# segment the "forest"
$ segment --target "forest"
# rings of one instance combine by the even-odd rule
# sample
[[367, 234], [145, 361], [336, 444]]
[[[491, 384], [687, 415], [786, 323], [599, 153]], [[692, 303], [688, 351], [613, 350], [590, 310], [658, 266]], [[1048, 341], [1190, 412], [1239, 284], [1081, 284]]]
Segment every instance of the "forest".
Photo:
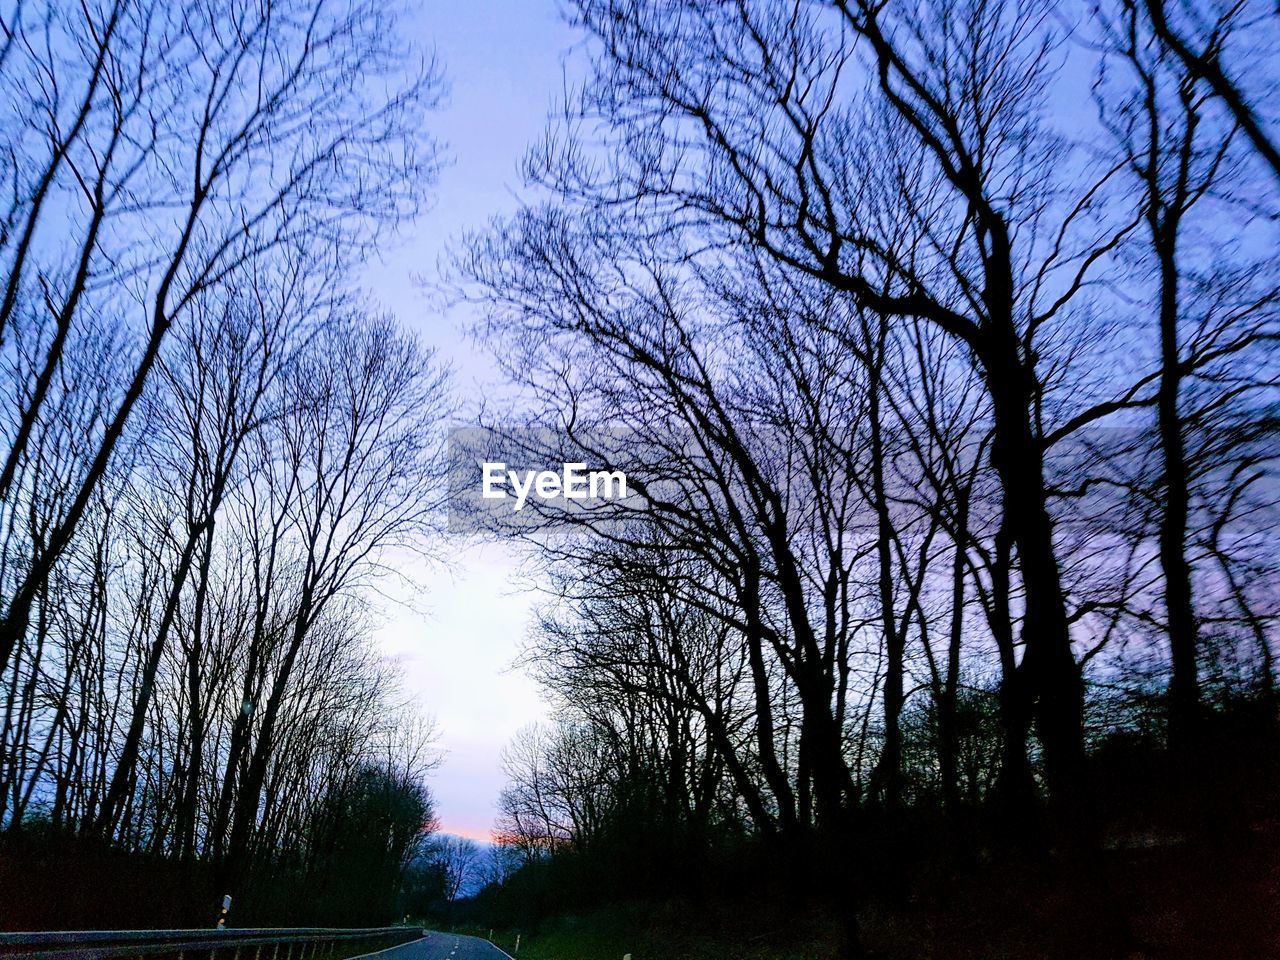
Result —
[[569, 5], [585, 65], [523, 163], [530, 202], [465, 239], [452, 260], [458, 297], [481, 310], [476, 333], [503, 366], [518, 401], [485, 417], [490, 447], [540, 463], [577, 462], [624, 472], [636, 495], [583, 510], [529, 500], [544, 522], [531, 528], [481, 513], [474, 522], [524, 541], [548, 591], [520, 658], [555, 706], [552, 721], [527, 728], [507, 748], [497, 873], [472, 905], [478, 920], [526, 930], [595, 906], [687, 900], [708, 916], [729, 896], [736, 936], [773, 908], [785, 939], [816, 904], [835, 927], [817, 956], [1274, 956], [1275, 876], [1277, 539], [1277, 218], [1280, 202], [1275, 91], [1280, 19], [1266, 4], [1118, 0], [1096, 4], [988, 0], [873, 2], [577, 0]]
[[419, 549], [436, 523], [442, 422], [451, 409], [443, 364], [360, 294], [353, 273], [383, 234], [416, 213], [435, 179], [440, 154], [423, 127], [443, 88], [439, 67], [413, 52], [380, 2], [84, 0], [22, 0], [4, 5], [0, 65], [0, 649], [0, 878], [6, 930], [212, 926], [223, 893], [235, 890], [234, 923], [366, 925], [397, 919], [403, 873], [435, 821], [425, 775], [436, 761], [430, 724], [408, 705], [394, 670], [371, 644], [369, 596], [389, 549]]

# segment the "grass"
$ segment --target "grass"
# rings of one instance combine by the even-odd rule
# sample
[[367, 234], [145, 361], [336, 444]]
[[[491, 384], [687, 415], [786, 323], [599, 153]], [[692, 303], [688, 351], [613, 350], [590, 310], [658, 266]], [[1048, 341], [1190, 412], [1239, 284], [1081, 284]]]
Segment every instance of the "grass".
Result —
[[[740, 905], [720, 903], [701, 906], [672, 902], [660, 904], [636, 903], [610, 907], [547, 921], [534, 933], [521, 932], [518, 960], [621, 960], [630, 953], [631, 960], [829, 960], [834, 956], [835, 924], [817, 914], [800, 915], [775, 907], [755, 905], [749, 910]], [[515, 953], [516, 931], [495, 930], [492, 942], [510, 954]], [[474, 935], [488, 937], [489, 930], [467, 930]]]
[[[1280, 958], [1280, 824], [1271, 823], [1225, 842], [1194, 842], [1171, 837], [1160, 843], [1130, 843], [1082, 861], [1054, 858], [1047, 862], [1002, 860], [958, 873], [940, 873], [915, 884], [899, 902], [871, 901], [859, 912], [865, 944], [877, 960], [1265, 960]], [[834, 917], [774, 901], [720, 903], [630, 903], [547, 920], [535, 931], [522, 931], [517, 960], [640, 960], [836, 960], [840, 928]], [[494, 931], [494, 943], [515, 955], [516, 930]], [[468, 930], [484, 938], [489, 930]]]

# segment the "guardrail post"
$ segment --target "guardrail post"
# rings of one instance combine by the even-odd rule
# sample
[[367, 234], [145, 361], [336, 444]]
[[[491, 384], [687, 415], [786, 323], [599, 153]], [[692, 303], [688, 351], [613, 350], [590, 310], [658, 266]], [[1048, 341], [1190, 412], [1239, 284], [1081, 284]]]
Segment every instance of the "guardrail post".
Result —
[[222, 900], [220, 914], [216, 925], [216, 929], [221, 930], [226, 930], [226, 922], [231, 905], [232, 899], [230, 894], [225, 894]]

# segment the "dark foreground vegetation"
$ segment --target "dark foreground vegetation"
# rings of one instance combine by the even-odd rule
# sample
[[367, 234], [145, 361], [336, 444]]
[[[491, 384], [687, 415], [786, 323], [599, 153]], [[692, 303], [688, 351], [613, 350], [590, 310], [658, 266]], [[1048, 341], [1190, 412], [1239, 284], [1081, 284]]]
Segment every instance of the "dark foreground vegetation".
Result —
[[[574, 509], [533, 502], [550, 533], [521, 521], [537, 570], [553, 587], [523, 657], [557, 706], [553, 722], [527, 730], [509, 747], [499, 837], [511, 860], [474, 909], [532, 927], [590, 904], [679, 901], [678, 916], [742, 916], [733, 950], [750, 955], [756, 919], [801, 916], [823, 917], [825, 949], [843, 956], [1275, 956], [1277, 508], [1280, 169], [1274, 95], [1279, 20], [1266, 4], [962, 0], [874, 3], [576, 0], [570, 14], [584, 35], [582, 76], [525, 164], [539, 202], [473, 236], [456, 257], [460, 286], [486, 312], [478, 326], [524, 399], [483, 438], [505, 457], [625, 471], [633, 496]], [[661, 922], [643, 928], [660, 954]], [[499, 515], [476, 520], [512, 533]]]
[[0, 924], [9, 929], [213, 924], [223, 893], [234, 894], [232, 923], [380, 924], [398, 917], [401, 877], [433, 821], [424, 777], [431, 764], [429, 729], [404, 706], [393, 674], [369, 641], [368, 589], [386, 549], [417, 545], [434, 518], [434, 466], [445, 402], [441, 369], [428, 352], [366, 306], [349, 280], [380, 233], [414, 211], [435, 170], [435, 153], [421, 126], [440, 89], [435, 69], [407, 46], [380, 2], [85, 0], [27, 0], [0, 10], [0, 800]]
[[[1224, 958], [1231, 960], [1274, 956], [1278, 922], [1274, 905], [1276, 845], [1250, 842], [1230, 855], [1220, 848], [1190, 847], [1177, 852], [1116, 854], [1101, 866], [1080, 870], [1004, 858], [981, 868], [945, 873], [904, 903], [868, 902], [861, 915], [869, 954], [894, 960], [1012, 958]], [[631, 954], [637, 960], [810, 960], [840, 957], [841, 922], [812, 901], [794, 902], [781, 890], [752, 896], [633, 900], [602, 908], [573, 909], [535, 925], [494, 929], [496, 944], [510, 953], [520, 932], [520, 956], [528, 960], [594, 960]], [[1222, 871], [1210, 895], [1205, 894], [1204, 873]], [[486, 937], [490, 928], [476, 926], [470, 931]]]
[[518, 857], [484, 891], [436, 920], [467, 925], [511, 952], [518, 932], [522, 957], [534, 960], [589, 960], [632, 953], [636, 960], [675, 958], [806, 958], [842, 956], [847, 951], [842, 903], [857, 911], [867, 953], [883, 958], [1199, 958], [1275, 957], [1280, 935], [1280, 818], [1280, 768], [1275, 731], [1259, 735], [1255, 705], [1238, 705], [1240, 713], [1213, 721], [1216, 748], [1189, 768], [1156, 745], [1120, 738], [1101, 746], [1089, 765], [1093, 797], [1099, 811], [1095, 841], [1085, 845], [1023, 823], [1014, 829], [991, 808], [975, 804], [957, 819], [923, 803], [893, 819], [872, 811], [860, 812], [837, 890], [814, 889], [813, 864], [748, 834], [699, 841], [659, 835], [661, 805], [631, 820], [616, 815], [588, 851], [574, 846], [520, 867]]

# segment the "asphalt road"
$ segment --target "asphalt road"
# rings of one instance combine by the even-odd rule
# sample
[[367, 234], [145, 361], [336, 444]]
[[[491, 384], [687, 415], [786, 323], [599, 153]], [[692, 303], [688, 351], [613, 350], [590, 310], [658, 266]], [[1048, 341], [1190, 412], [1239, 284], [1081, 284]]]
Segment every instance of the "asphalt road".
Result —
[[364, 956], [381, 960], [509, 960], [508, 955], [482, 938], [435, 932], [430, 932], [422, 939]]

